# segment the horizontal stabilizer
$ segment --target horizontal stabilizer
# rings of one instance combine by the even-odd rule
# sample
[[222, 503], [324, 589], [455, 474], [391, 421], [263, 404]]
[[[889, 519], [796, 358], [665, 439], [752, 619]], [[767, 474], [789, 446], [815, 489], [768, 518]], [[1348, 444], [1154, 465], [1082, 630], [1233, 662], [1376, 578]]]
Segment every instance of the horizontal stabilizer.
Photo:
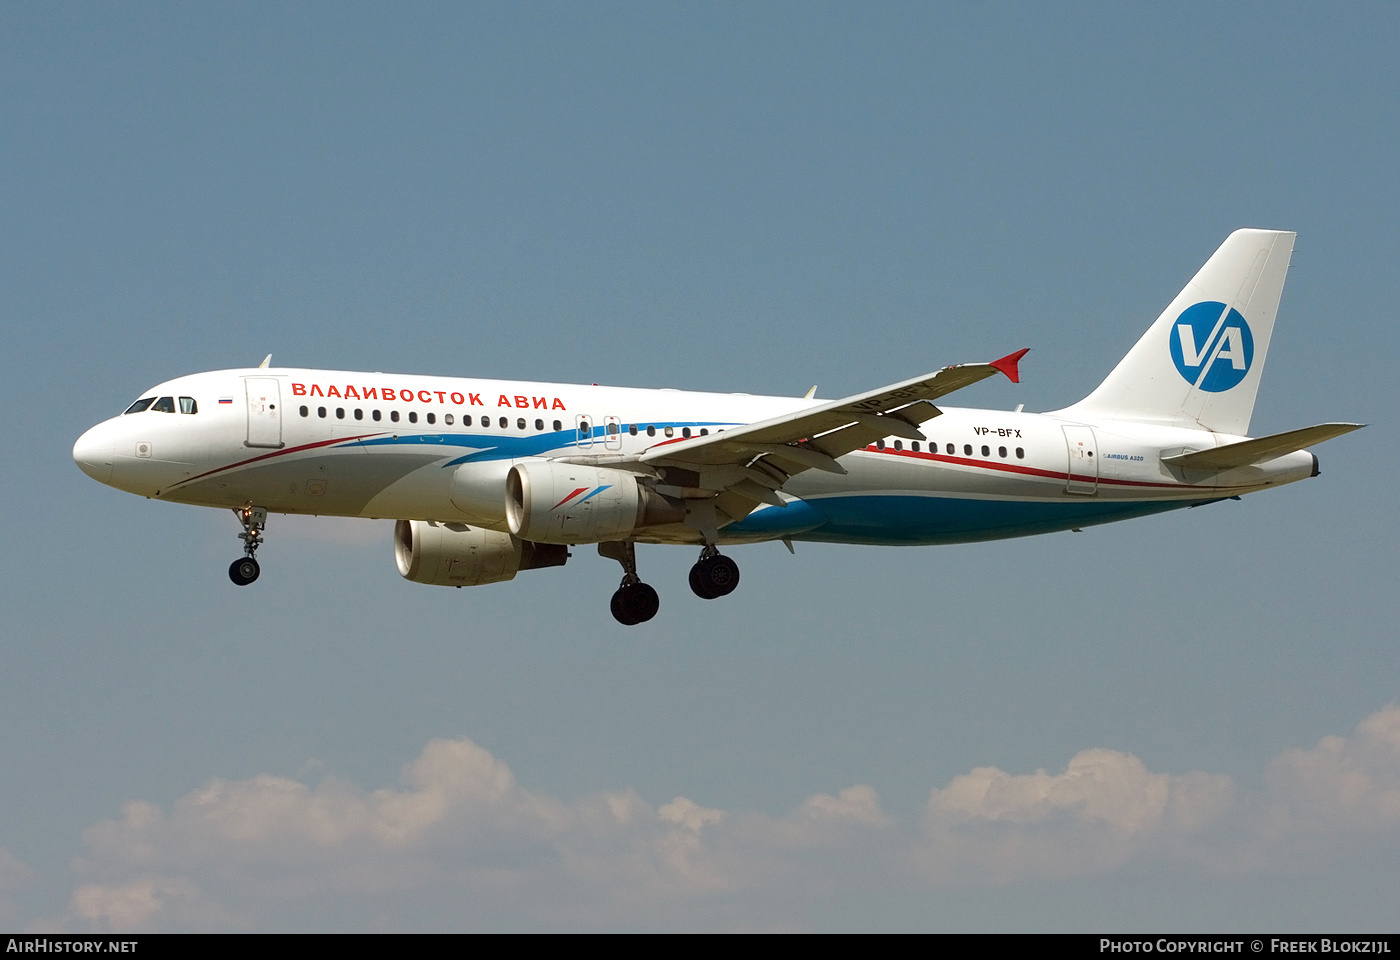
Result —
[[1365, 424], [1343, 423], [1329, 423], [1294, 430], [1266, 437], [1242, 441], [1206, 450], [1163, 458], [1164, 463], [1171, 466], [1198, 469], [1222, 470], [1254, 465], [1294, 452], [1361, 428]]

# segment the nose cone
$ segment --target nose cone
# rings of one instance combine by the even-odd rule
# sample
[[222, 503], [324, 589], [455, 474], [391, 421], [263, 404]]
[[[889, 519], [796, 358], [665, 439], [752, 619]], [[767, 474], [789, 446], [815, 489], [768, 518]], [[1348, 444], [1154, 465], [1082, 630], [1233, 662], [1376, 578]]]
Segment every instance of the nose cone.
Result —
[[114, 439], [106, 424], [100, 424], [85, 432], [76, 442], [73, 449], [73, 459], [80, 469], [95, 480], [105, 484], [109, 483], [112, 477], [114, 458]]

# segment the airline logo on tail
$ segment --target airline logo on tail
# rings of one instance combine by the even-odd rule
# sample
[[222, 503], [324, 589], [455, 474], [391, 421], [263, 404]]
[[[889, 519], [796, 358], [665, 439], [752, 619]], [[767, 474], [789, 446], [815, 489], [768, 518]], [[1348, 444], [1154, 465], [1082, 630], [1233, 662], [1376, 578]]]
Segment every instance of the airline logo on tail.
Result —
[[1220, 302], [1206, 301], [1190, 306], [1179, 315], [1169, 338], [1171, 355], [1177, 369], [1185, 380], [1202, 390], [1209, 392], [1220, 392], [1228, 390], [1240, 383], [1249, 371], [1254, 356], [1254, 340], [1248, 324], [1240, 313]]

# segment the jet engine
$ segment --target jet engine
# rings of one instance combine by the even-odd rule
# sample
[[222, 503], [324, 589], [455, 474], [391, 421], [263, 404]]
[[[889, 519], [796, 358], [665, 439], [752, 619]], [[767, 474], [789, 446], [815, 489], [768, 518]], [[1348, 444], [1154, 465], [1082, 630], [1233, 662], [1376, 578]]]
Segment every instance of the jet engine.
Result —
[[434, 585], [471, 586], [510, 580], [521, 570], [563, 565], [569, 556], [564, 545], [530, 542], [511, 535], [456, 523], [398, 520], [395, 527], [394, 544], [397, 567], [402, 576], [415, 582]]
[[551, 461], [524, 461], [516, 463], [507, 474], [505, 504], [507, 523], [512, 534], [533, 541], [554, 544], [588, 543], [627, 539], [641, 527], [680, 522], [685, 518], [683, 503], [662, 496], [639, 483], [635, 474], [620, 470]]
[[463, 464], [457, 467], [452, 477], [451, 500], [454, 506], [476, 522], [499, 529], [505, 526], [505, 498], [506, 476], [514, 461], [508, 460], [489, 461]]

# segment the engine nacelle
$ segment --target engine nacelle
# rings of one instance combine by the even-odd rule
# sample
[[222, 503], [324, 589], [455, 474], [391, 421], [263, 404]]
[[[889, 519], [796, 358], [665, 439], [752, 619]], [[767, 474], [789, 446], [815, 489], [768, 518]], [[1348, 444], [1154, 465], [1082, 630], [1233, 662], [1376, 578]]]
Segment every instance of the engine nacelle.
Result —
[[507, 523], [513, 535], [529, 540], [554, 544], [590, 543], [626, 539], [642, 527], [683, 521], [684, 505], [663, 497], [639, 483], [635, 474], [620, 470], [551, 461], [523, 461], [515, 464], [507, 474], [505, 503]]
[[398, 520], [394, 537], [395, 557], [399, 573], [407, 579], [424, 584], [456, 586], [471, 586], [510, 580], [521, 570], [563, 565], [569, 555], [563, 545], [530, 542], [511, 535], [456, 523]]
[[461, 464], [453, 473], [451, 489], [451, 502], [470, 518], [474, 518], [476, 522], [495, 527], [505, 526], [505, 499], [506, 477], [514, 461], [508, 460], [489, 460], [489, 461]]

